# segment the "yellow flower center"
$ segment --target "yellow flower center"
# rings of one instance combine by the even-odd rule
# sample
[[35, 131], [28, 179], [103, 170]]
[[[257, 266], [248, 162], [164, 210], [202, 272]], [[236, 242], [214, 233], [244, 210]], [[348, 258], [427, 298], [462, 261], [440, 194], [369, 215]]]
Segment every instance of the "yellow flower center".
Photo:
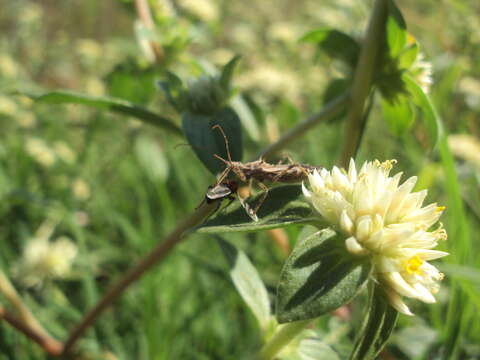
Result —
[[420, 268], [423, 264], [423, 260], [417, 255], [413, 257], [404, 262], [404, 268], [408, 274], [417, 274], [417, 275], [421, 274], [421, 272]]

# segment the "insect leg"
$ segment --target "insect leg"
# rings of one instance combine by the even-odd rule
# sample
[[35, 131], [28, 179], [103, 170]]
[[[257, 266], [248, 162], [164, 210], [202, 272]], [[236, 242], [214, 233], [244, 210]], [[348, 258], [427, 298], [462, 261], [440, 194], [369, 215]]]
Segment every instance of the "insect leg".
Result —
[[245, 201], [245, 198], [242, 198], [238, 193], [237, 196], [241, 205], [252, 220], [256, 222], [258, 221], [258, 218], [256, 214], [252, 209], [249, 204]]
[[252, 214], [248, 214], [253, 218], [255, 217], [257, 220], [255, 221], [259, 221], [258, 220], [257, 212], [265, 200], [268, 195], [269, 190], [267, 186], [261, 182], [258, 182], [258, 184], [262, 189], [264, 191], [260, 199], [257, 203], [254, 209], [250, 209], [251, 213]]

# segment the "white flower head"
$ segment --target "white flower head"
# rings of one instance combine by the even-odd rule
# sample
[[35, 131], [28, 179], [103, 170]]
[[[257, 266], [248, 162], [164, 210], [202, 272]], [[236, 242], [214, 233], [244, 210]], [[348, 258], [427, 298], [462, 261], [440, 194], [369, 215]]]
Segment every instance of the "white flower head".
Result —
[[400, 184], [401, 172], [392, 177], [388, 175], [396, 161], [392, 160], [381, 163], [377, 160], [364, 163], [358, 173], [352, 159], [348, 171], [335, 167], [330, 171], [323, 169], [319, 172], [315, 171], [309, 177], [310, 190], [303, 186], [304, 194], [323, 218], [330, 222], [335, 229], [346, 236], [345, 246], [348, 252], [358, 256], [369, 256], [373, 263], [375, 281], [382, 284], [392, 306], [400, 312], [408, 315], [412, 315], [406, 304], [402, 301], [401, 296], [414, 298], [430, 304], [436, 301], [433, 295], [438, 291], [438, 282], [444, 276], [432, 265], [427, 262], [447, 255], [448, 253], [432, 249], [437, 246], [439, 240], [446, 240], [447, 234], [440, 224], [435, 231], [430, 229], [439, 219], [445, 208], [433, 204], [422, 206], [428, 191], [411, 192], [418, 178], [412, 177]]
[[71, 272], [72, 265], [77, 255], [78, 251], [77, 247], [69, 238], [62, 236], [53, 241], [49, 240], [55, 225], [47, 221], [41, 226], [36, 235], [28, 241], [24, 249], [21, 261], [14, 270], [19, 276], [25, 285], [30, 287], [40, 286], [45, 280], [52, 279], [59, 279], [67, 277]]
[[414, 77], [420, 85], [422, 89], [425, 93], [429, 93], [431, 87], [433, 83], [433, 70], [432, 65], [429, 61], [425, 60], [425, 57], [421, 52], [417, 57], [415, 61], [411, 66], [410, 71], [414, 76]]

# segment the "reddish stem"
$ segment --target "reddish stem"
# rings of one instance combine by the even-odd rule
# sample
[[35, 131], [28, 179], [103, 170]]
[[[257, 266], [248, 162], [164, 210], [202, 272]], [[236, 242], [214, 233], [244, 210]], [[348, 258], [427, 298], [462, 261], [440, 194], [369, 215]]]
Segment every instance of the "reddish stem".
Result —
[[47, 335], [41, 333], [21, 320], [6, 311], [4, 307], [0, 305], [0, 318], [3, 319], [19, 331], [21, 332], [44, 349], [49, 355], [54, 356], [59, 356], [63, 351], [63, 344], [55, 339]]

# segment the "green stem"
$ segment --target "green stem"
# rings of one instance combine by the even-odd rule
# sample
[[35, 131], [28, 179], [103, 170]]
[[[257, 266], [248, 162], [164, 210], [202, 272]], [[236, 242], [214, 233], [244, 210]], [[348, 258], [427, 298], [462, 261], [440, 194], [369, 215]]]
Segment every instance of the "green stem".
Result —
[[350, 158], [354, 156], [360, 140], [363, 129], [363, 118], [365, 103], [370, 92], [375, 68], [378, 64], [378, 55], [383, 42], [383, 38], [385, 33], [385, 27], [388, 14], [388, 0], [376, 0], [372, 13], [366, 35], [355, 71], [351, 91], [349, 110], [347, 117], [346, 130], [341, 158], [341, 166], [347, 167]]
[[346, 93], [339, 96], [325, 105], [321, 111], [312, 115], [285, 133], [282, 137], [262, 151], [258, 154], [257, 158], [267, 158], [285, 147], [294, 140], [302, 136], [309, 130], [321, 122], [330, 118], [342, 110], [347, 103], [350, 95]]
[[293, 322], [280, 326], [276, 333], [273, 336], [263, 347], [260, 351], [258, 355], [258, 360], [271, 360], [286, 346], [308, 325], [313, 321], [310, 319], [301, 321]]
[[[153, 32], [155, 29], [155, 24], [152, 17], [149, 5], [147, 0], [134, 0], [135, 6], [139, 18], [145, 27]], [[150, 46], [155, 58], [156, 63], [161, 63], [165, 57], [164, 51], [162, 47], [158, 41], [150, 40]]]

